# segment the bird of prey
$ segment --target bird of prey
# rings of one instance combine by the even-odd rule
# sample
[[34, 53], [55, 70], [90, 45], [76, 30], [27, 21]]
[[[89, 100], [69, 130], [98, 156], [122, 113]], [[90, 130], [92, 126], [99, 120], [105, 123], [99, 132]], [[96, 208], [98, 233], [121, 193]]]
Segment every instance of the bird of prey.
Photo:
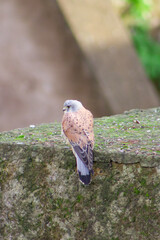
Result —
[[93, 150], [94, 142], [93, 121], [93, 116], [91, 112], [83, 107], [82, 103], [76, 100], [65, 100], [64, 105], [63, 109], [64, 113], [62, 120], [62, 133], [68, 141], [72, 148], [72, 150], [76, 158], [77, 166], [77, 173], [78, 171], [80, 181], [84, 184], [87, 185], [90, 183], [91, 179], [91, 174], [93, 174]]

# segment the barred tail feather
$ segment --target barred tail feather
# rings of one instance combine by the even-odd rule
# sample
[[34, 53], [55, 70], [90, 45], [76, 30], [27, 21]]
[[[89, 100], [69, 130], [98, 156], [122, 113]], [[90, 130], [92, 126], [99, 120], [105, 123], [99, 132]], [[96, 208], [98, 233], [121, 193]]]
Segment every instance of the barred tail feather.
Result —
[[87, 185], [91, 182], [91, 174], [92, 170], [91, 172], [87, 167], [81, 160], [76, 153], [77, 168], [79, 176], [80, 181], [84, 184]]

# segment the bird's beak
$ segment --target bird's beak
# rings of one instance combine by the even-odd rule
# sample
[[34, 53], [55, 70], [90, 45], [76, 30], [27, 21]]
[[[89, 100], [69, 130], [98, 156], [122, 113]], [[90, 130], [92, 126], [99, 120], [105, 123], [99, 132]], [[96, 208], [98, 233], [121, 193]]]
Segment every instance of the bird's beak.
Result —
[[63, 107], [63, 112], [65, 112], [67, 108], [65, 107]]

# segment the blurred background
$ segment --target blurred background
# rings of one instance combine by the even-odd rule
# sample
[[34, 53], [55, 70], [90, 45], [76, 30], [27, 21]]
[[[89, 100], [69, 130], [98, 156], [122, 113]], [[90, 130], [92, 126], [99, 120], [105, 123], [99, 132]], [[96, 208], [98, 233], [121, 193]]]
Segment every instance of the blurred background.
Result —
[[91, 110], [95, 118], [96, 117], [115, 114], [134, 108], [146, 108], [159, 106], [160, 102], [160, 7], [159, 0], [80, 0], [26, 0], [0, 0], [0, 131], [5, 131], [28, 126], [32, 124], [37, 124], [47, 122], [61, 121], [63, 104], [66, 99], [76, 99], [82, 101], [85, 107]]

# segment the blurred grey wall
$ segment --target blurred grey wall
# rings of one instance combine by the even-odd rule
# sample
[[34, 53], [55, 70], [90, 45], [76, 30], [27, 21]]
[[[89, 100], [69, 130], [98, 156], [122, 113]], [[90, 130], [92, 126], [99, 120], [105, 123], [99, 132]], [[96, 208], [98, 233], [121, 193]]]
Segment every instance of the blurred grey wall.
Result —
[[56, 120], [60, 121], [62, 116], [62, 109], [63, 103], [66, 99], [71, 98], [80, 100], [97, 115], [102, 114], [105, 109], [105, 105], [101, 104], [101, 96], [97, 103], [95, 96], [98, 92], [94, 82], [92, 82], [93, 77], [84, 61], [81, 53], [77, 47], [75, 42], [59, 10], [55, 1], [31, 0], [24, 1], [20, 0], [1, 0], [0, 3], [0, 113], [0, 131], [14, 128], [27, 126], [31, 124], [46, 122], [50, 122]]
[[[0, 0], [0, 114], [0, 131], [46, 122], [60, 121], [62, 116], [62, 108], [63, 102], [67, 99], [77, 99], [83, 102], [84, 105], [92, 111], [95, 117], [121, 112], [132, 107], [146, 107], [155, 105], [158, 101], [155, 93], [151, 88], [153, 101], [149, 100], [149, 104], [134, 104], [134, 98], [137, 99], [136, 93], [130, 97], [131, 93], [126, 91], [131, 91], [130, 84], [133, 85], [134, 91], [139, 88], [143, 93], [142, 85], [134, 86], [134, 81], [130, 82], [117, 82], [118, 79], [136, 78], [139, 71], [143, 72], [140, 76], [146, 77], [141, 67], [139, 63], [134, 63], [138, 61], [130, 44], [128, 35], [120, 29], [122, 33], [120, 38], [122, 44], [124, 39], [128, 38], [126, 47], [122, 46], [116, 45], [116, 34], [113, 34], [113, 45], [106, 49], [91, 46], [90, 51], [84, 48], [82, 43], [79, 39], [78, 31], [82, 33], [84, 25], [91, 22], [89, 17], [93, 18], [92, 14], [97, 13], [99, 21], [104, 18], [104, 14], [108, 15], [111, 11], [110, 19], [110, 23], [104, 21], [100, 29], [105, 31], [112, 43], [112, 37], [108, 32], [115, 26], [119, 26], [123, 27], [110, 5], [105, 5], [107, 12], [101, 11], [101, 5], [102, 1], [89, 1], [89, 6], [87, 0], [85, 5], [85, 1], [80, 1], [76, 0], [72, 1], [38, 0], [11, 0]], [[85, 40], [95, 34], [99, 26], [91, 24], [91, 28], [94, 29], [93, 33], [89, 31], [83, 34]], [[85, 21], [79, 21], [84, 13], [84, 9], [93, 10]], [[67, 1], [72, 14], [67, 15], [66, 6]], [[84, 8], [77, 11], [78, 3], [84, 4]], [[79, 23], [76, 28], [72, 26], [73, 21]], [[119, 89], [125, 88], [125, 92], [121, 91], [118, 93]], [[98, 9], [95, 3], [100, 5]], [[132, 66], [136, 66], [131, 72]], [[134, 77], [130, 76], [134, 72]], [[111, 21], [113, 19], [118, 19], [115, 21]], [[128, 51], [128, 45], [131, 51]], [[126, 96], [124, 100], [124, 93]]]

